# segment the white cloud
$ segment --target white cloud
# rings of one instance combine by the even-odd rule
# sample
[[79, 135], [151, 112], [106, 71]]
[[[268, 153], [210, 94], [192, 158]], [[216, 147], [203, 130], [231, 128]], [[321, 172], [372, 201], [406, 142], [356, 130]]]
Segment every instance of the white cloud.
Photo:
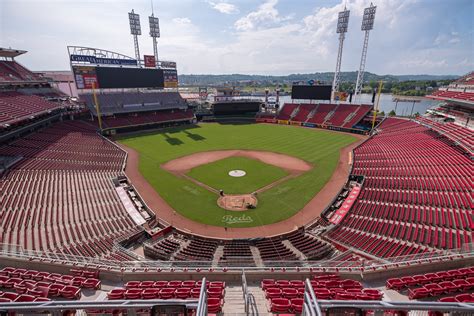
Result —
[[237, 6], [236, 5], [225, 2], [215, 2], [209, 1], [209, 3], [213, 9], [214, 9], [221, 13], [226, 14], [235, 14], [239, 13], [239, 10]]
[[433, 43], [437, 46], [441, 46], [441, 47], [447, 44], [456, 44], [461, 42], [460, 38], [459, 37], [459, 33], [454, 31], [453, 31], [449, 33], [439, 33], [435, 39]]
[[267, 1], [260, 5], [256, 11], [251, 12], [245, 16], [236, 21], [234, 25], [238, 31], [248, 31], [257, 29], [262, 28], [266, 28], [274, 26], [283, 21], [291, 19], [291, 16], [284, 17], [280, 15], [278, 11], [275, 7], [279, 0], [265, 0]]
[[[209, 12], [210, 1], [214, 3], [239, 3], [239, 10], [244, 10], [240, 3], [232, 0], [184, 0], [166, 11], [160, 12], [161, 37], [158, 41], [159, 57], [164, 60], [176, 60], [179, 73], [239, 73], [272, 74], [304, 73], [334, 70], [338, 43], [336, 28], [337, 13], [344, 8], [342, 3], [315, 8], [304, 4], [308, 11], [293, 18], [290, 10], [283, 11], [276, 0], [261, 0], [259, 5], [244, 14], [235, 24], [227, 19], [226, 28], [210, 20], [202, 21], [199, 14]], [[49, 0], [44, 3], [16, 0], [7, 0], [3, 7], [5, 20], [0, 28], [0, 46], [9, 46], [30, 51], [18, 60], [33, 70], [68, 69], [68, 61], [65, 46], [70, 45], [80, 45], [103, 48], [133, 56], [134, 52], [126, 12], [130, 10], [130, 0], [119, 1], [112, 10], [105, 10], [107, 3], [98, 2], [95, 12], [90, 11], [90, 7], [79, 2]], [[366, 70], [371, 72], [400, 74], [415, 73], [429, 73], [460, 74], [473, 68], [472, 45], [472, 32], [464, 22], [456, 20], [450, 24], [446, 22], [438, 27], [440, 18], [446, 13], [439, 9], [427, 10], [422, 14], [418, 14], [421, 5], [414, 0], [385, 0], [377, 2], [377, 13], [374, 29], [371, 33]], [[358, 69], [363, 37], [360, 26], [363, 9], [370, 4], [370, 0], [346, 0], [345, 4], [351, 13], [342, 62], [342, 71], [353, 71]], [[152, 53], [152, 41], [145, 35], [148, 29], [146, 23], [142, 23], [143, 36], [139, 39], [141, 53]], [[184, 10], [198, 1], [207, 5], [188, 11]], [[134, 7], [142, 16], [142, 21], [149, 7], [144, 5], [142, 9]], [[59, 13], [47, 18], [37, 12], [53, 12]], [[225, 37], [213, 32], [212, 28], [226, 31]], [[36, 25], [33, 30], [25, 25]], [[72, 11], [76, 13], [72, 16], [66, 13]], [[211, 12], [215, 16], [221, 13]]]
[[180, 25], [188, 25], [192, 24], [191, 20], [189, 18], [183, 17], [179, 17], [181, 18], [176, 18], [172, 19], [173, 22]]
[[[318, 7], [298, 20], [282, 15], [277, 8], [278, 0], [268, 0], [253, 11], [239, 19], [234, 25], [236, 32], [228, 36], [236, 36], [230, 43], [224, 44], [208, 41], [198, 33], [180, 42], [183, 48], [179, 51], [181, 59], [180, 65], [187, 64], [179, 71], [187, 73], [238, 73], [271, 74], [306, 73], [320, 71], [334, 71], [338, 41], [336, 31], [337, 13], [345, 7], [343, 3], [328, 7]], [[424, 50], [416, 47], [416, 41], [406, 40], [406, 32], [411, 29], [413, 21], [418, 22], [417, 16], [407, 16], [416, 0], [408, 0], [402, 3], [397, 0], [385, 0], [378, 5], [374, 30], [371, 34], [366, 70], [371, 72], [400, 74], [407, 73], [454, 73], [448, 69], [460, 69], [467, 64], [472, 64], [472, 59], [466, 59], [462, 52], [452, 57], [450, 50]], [[351, 13], [349, 31], [346, 37], [342, 71], [357, 71], [362, 47], [363, 33], [359, 29], [364, 8], [370, 5], [370, 0], [348, 0], [346, 4]], [[177, 39], [173, 39], [169, 44], [175, 47]], [[459, 35], [449, 32], [449, 36], [454, 37]], [[198, 55], [200, 62], [195, 62]], [[407, 41], [402, 45], [401, 40]], [[413, 33], [416, 38], [418, 33]]]

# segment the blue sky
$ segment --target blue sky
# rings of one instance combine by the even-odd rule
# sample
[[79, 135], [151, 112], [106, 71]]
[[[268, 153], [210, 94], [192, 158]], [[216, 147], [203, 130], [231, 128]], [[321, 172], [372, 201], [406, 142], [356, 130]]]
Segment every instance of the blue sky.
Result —
[[[154, 0], [155, 16], [159, 16], [162, 36], [159, 40], [159, 59], [176, 60], [180, 73], [221, 73], [271, 74], [275, 75], [334, 70], [337, 51], [338, 38], [335, 32], [337, 13], [346, 5], [351, 12], [349, 28], [346, 38], [342, 63], [342, 71], [354, 71], [358, 69], [364, 35], [360, 28], [362, 9], [370, 4], [370, 0], [196, 0]], [[133, 41], [129, 33], [128, 18], [127, 14], [132, 8], [141, 15], [142, 35], [139, 40], [142, 53], [152, 54], [152, 42], [148, 35], [147, 17], [151, 12], [150, 0], [81, 0], [0, 0], [0, 46], [29, 50], [28, 54], [18, 58], [19, 62], [34, 70], [69, 70], [66, 46], [73, 45], [103, 48], [133, 56]], [[377, 7], [375, 25], [370, 37], [366, 70], [380, 74], [463, 74], [474, 69], [474, 0], [379, 0], [373, 2]]]

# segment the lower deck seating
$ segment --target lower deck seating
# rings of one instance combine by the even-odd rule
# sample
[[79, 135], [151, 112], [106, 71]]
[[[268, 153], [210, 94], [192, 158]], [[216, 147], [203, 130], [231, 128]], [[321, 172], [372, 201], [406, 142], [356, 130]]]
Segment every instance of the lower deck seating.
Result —
[[328, 256], [333, 250], [332, 246], [311, 235], [305, 233], [304, 230], [298, 230], [294, 232], [285, 236], [286, 240], [287, 238], [293, 246], [305, 255], [308, 260], [318, 260]]
[[214, 257], [214, 254], [218, 245], [218, 241], [195, 236], [191, 240], [188, 245], [182, 248], [177, 252], [175, 256], [175, 260], [182, 261], [212, 261]]
[[249, 243], [244, 241], [230, 241], [225, 243], [223, 247], [223, 254], [219, 261], [219, 265], [228, 267], [235, 266], [242, 266], [242, 264], [246, 266], [250, 265], [254, 266], [254, 260], [252, 252]]
[[424, 125], [426, 125], [456, 142], [459, 143], [472, 152], [474, 152], [474, 131], [466, 127], [463, 127], [451, 122], [447, 123], [443, 123], [436, 120], [425, 117], [417, 117], [417, 121]]
[[388, 118], [379, 127], [380, 132], [355, 149], [352, 174], [364, 175], [365, 181], [359, 197], [341, 223], [326, 235], [333, 241], [362, 250], [372, 255], [383, 258], [438, 252], [454, 249], [463, 249], [473, 241], [474, 220], [472, 216], [473, 207], [471, 178], [474, 164], [466, 152], [454, 144], [451, 140], [412, 121], [394, 118]]
[[178, 109], [168, 110], [142, 113], [140, 112], [126, 115], [114, 116], [110, 116], [102, 117], [103, 128], [113, 128], [133, 126], [140, 125], [146, 125], [162, 123], [168, 122], [183, 121], [188, 121], [192, 120], [194, 116], [193, 112], [189, 109], [185, 110]]
[[122, 174], [122, 169], [125, 159], [125, 153], [110, 142], [96, 134], [95, 126], [79, 121], [67, 121], [54, 124], [49, 127], [8, 144], [0, 147], [0, 156], [23, 156], [22, 160], [4, 173], [0, 179], [0, 242], [34, 250], [57, 252], [73, 255], [94, 257], [109, 254], [113, 247], [114, 239], [139, 232], [124, 207], [116, 192], [112, 179]]
[[269, 238], [256, 242], [255, 245], [258, 249], [260, 253], [261, 258], [264, 262], [267, 261], [292, 261], [299, 260], [295, 253], [285, 246], [280, 239], [276, 238]]

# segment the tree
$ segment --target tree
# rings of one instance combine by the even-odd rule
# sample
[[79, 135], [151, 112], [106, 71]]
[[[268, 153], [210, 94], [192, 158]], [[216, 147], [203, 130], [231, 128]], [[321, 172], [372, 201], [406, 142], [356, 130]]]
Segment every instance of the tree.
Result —
[[390, 118], [391, 117], [396, 116], [396, 112], [393, 110], [392, 109], [389, 113]]
[[372, 80], [369, 82], [369, 86], [373, 89], [376, 88], [378, 84], [377, 83], [376, 81]]

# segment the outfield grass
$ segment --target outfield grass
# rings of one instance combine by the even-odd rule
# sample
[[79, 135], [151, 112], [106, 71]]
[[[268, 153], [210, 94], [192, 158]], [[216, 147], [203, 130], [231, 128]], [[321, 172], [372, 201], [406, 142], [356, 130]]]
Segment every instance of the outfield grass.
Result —
[[[357, 140], [351, 135], [320, 130], [278, 125], [256, 124], [229, 124], [208, 123], [190, 127], [182, 127], [122, 138], [120, 142], [137, 150], [140, 154], [139, 170], [157, 191], [176, 211], [193, 220], [210, 225], [238, 227], [250, 227], [273, 223], [289, 218], [303, 207], [327, 183], [336, 167], [339, 159], [339, 150]], [[294, 156], [307, 161], [313, 165], [313, 169], [297, 177], [288, 180], [259, 195], [257, 209], [238, 213], [251, 219], [251, 221], [229, 225], [223, 222], [223, 216], [232, 213], [219, 208], [216, 203], [216, 195], [186, 179], [178, 177], [160, 168], [160, 165], [170, 160], [197, 152], [215, 150], [230, 150], [240, 149], [272, 151]]]
[[[240, 194], [251, 193], [289, 174], [287, 171], [278, 167], [266, 164], [257, 160], [244, 157], [231, 157], [193, 168], [187, 175], [217, 190], [223, 189], [226, 194]], [[242, 177], [233, 177], [227, 174], [229, 171], [238, 169], [245, 171], [246, 175]]]

